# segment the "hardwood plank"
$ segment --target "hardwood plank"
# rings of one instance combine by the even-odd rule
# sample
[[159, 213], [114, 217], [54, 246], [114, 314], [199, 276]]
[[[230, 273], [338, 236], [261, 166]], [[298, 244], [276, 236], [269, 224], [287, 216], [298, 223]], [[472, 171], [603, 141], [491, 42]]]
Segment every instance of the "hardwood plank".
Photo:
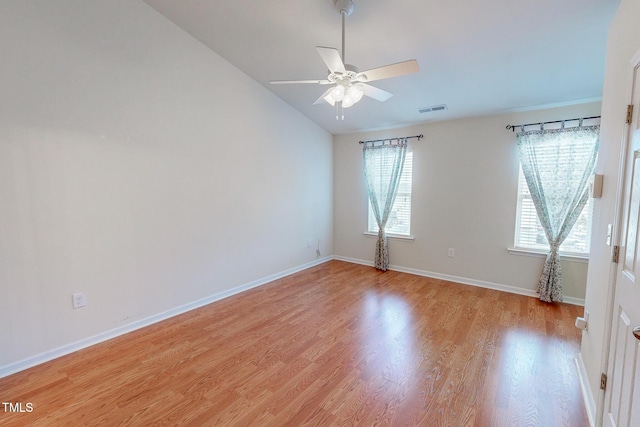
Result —
[[211, 425], [240, 426], [323, 425], [564, 426], [588, 426], [573, 359], [579, 350], [581, 333], [573, 326], [574, 318], [582, 314], [582, 308], [564, 304], [545, 304], [536, 299], [391, 271], [382, 274], [371, 267], [332, 261], [78, 352], [0, 380], [0, 401], [34, 403], [32, 413], [0, 412], [0, 425]]

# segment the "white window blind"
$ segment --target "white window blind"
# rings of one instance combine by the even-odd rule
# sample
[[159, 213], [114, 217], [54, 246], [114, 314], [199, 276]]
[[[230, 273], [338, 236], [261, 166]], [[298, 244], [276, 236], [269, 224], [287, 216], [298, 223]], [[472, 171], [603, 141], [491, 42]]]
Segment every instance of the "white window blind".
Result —
[[[390, 214], [389, 219], [385, 228], [386, 233], [391, 234], [403, 235], [410, 236], [411, 210], [412, 173], [412, 152], [407, 151], [396, 198]], [[369, 201], [368, 208], [368, 231], [374, 233], [378, 233], [378, 226]]]
[[[546, 239], [544, 231], [539, 220], [521, 168], [520, 167], [519, 176], [518, 197], [515, 242], [514, 244], [516, 248], [545, 250], [549, 250], [549, 246]], [[585, 255], [589, 253], [592, 215], [593, 209], [593, 199], [590, 197], [579, 217], [571, 232], [560, 247], [560, 252]]]

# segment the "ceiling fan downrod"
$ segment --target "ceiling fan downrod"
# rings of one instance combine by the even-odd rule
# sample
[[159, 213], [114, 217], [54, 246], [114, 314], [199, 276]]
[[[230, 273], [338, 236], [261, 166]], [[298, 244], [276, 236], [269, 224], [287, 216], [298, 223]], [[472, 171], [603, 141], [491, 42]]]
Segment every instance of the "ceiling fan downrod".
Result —
[[352, 13], [354, 9], [353, 0], [334, 0], [334, 5], [336, 10], [341, 14], [342, 22], [342, 45], [341, 54], [343, 63], [345, 63], [345, 20], [346, 16], [348, 16]]
[[[345, 59], [345, 18], [352, 13], [354, 9], [353, 0], [334, 0], [334, 6], [335, 8], [341, 16], [342, 26], [342, 32], [341, 57], [343, 64], [346, 64]], [[336, 120], [344, 120], [344, 110], [342, 102], [335, 102], [336, 112]]]

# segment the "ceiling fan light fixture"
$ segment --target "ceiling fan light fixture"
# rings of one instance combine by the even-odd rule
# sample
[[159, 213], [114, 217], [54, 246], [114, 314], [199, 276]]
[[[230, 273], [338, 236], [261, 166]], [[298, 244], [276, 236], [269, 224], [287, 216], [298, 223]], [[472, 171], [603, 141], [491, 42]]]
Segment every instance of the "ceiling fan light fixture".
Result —
[[363, 88], [362, 84], [357, 84], [351, 85], [347, 91], [348, 96], [352, 98], [354, 103], [355, 103], [359, 102], [362, 98], [364, 94]]
[[335, 107], [336, 102], [332, 97], [330, 93], [323, 98], [327, 103], [333, 107], [334, 105]]
[[350, 97], [346, 95], [342, 102], [342, 107], [344, 108], [348, 108], [354, 105], [355, 104], [354, 100]]
[[362, 84], [349, 84], [348, 86], [344, 84], [337, 84], [325, 98], [323, 99], [332, 106], [339, 102], [343, 108], [348, 108], [360, 101], [364, 94], [363, 88]]
[[331, 91], [330, 95], [334, 102], [342, 102], [345, 96], [345, 90], [344, 86], [340, 85], [338, 85]]

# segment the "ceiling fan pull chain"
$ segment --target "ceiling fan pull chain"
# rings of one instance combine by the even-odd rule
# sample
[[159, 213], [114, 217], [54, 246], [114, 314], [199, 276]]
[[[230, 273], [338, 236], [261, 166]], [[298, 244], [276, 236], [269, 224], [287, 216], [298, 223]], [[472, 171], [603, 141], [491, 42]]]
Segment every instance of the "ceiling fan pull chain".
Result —
[[337, 102], [335, 103], [336, 111], [336, 120], [344, 120], [344, 110], [342, 107], [342, 102]]

